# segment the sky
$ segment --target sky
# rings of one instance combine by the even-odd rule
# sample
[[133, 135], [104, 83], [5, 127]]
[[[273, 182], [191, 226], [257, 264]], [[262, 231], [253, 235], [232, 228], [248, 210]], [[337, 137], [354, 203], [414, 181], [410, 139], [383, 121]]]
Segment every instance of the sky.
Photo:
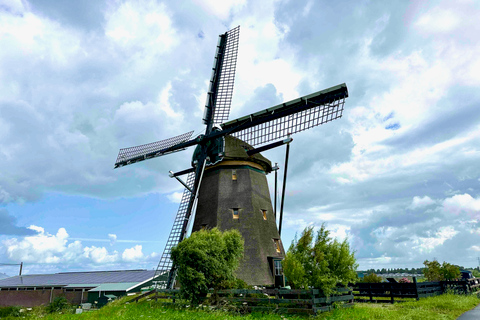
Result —
[[[361, 269], [421, 267], [424, 261], [435, 259], [474, 268], [480, 263], [480, 165], [480, 3], [476, 1], [350, 1], [274, 0], [106, 1], [0, 0], [0, 263], [24, 263], [23, 274], [76, 271], [156, 268], [177, 210], [182, 186], [167, 173], [189, 168], [192, 149], [113, 170], [118, 149], [161, 140], [190, 131], [203, 133], [202, 117], [218, 35], [240, 24], [240, 38], [235, 85], [230, 120], [342, 83], [347, 83], [349, 94], [342, 119], [294, 135], [290, 152], [282, 240], [286, 248], [305, 227], [325, 224], [335, 238], [348, 241]], [[264, 153], [273, 163], [278, 162], [282, 180], [285, 158], [285, 146]], [[18, 266], [0, 266], [0, 273], [16, 275]], [[268, 176], [272, 196], [273, 174]]]

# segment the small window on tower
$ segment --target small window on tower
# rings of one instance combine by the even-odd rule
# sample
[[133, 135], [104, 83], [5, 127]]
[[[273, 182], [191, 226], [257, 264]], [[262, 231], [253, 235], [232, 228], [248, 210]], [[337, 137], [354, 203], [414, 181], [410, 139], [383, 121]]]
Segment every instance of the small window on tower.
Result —
[[235, 180], [233, 181], [237, 180], [237, 174], [235, 169], [233, 170], [232, 171], [232, 180]]
[[232, 209], [233, 213], [233, 219], [238, 219], [239, 217], [239, 208], [234, 208]]
[[278, 239], [273, 239], [275, 248], [277, 253], [281, 253], [280, 244], [280, 240]]
[[263, 216], [263, 220], [267, 220], [267, 210], [265, 210], [261, 209], [261, 211]]

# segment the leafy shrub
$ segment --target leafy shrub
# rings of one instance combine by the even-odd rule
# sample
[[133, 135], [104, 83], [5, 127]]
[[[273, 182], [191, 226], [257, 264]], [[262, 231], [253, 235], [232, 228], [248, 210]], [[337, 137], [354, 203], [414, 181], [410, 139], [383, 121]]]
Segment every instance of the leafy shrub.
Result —
[[431, 261], [431, 262], [427, 260], [424, 262], [425, 268], [423, 271], [426, 278], [430, 281], [438, 281], [451, 280], [459, 278], [461, 274], [458, 267], [445, 262], [441, 265], [437, 260]]
[[346, 286], [350, 282], [355, 282], [357, 278], [356, 270], [357, 266], [353, 251], [351, 253], [347, 239], [341, 243], [336, 240], [332, 240], [329, 236], [330, 232], [326, 229], [323, 223], [314, 242], [313, 226], [305, 228], [299, 240], [294, 239], [289, 249], [283, 262], [284, 273], [290, 284], [293, 288], [307, 288], [312, 287], [321, 289], [325, 295], [331, 295], [338, 282]]
[[400, 279], [399, 282], [400, 283], [411, 283], [411, 281], [407, 278], [403, 277], [405, 278]]
[[56, 297], [51, 303], [47, 305], [46, 310], [48, 313], [52, 313], [64, 310], [70, 306], [68, 300], [64, 297]]
[[18, 306], [6, 306], [8, 307], [4, 307], [0, 308], [0, 318], [7, 317], [19, 317], [20, 315], [20, 309], [22, 309]]
[[383, 280], [383, 278], [374, 273], [372, 273], [365, 276], [364, 277], [362, 282], [369, 283], [381, 283]]
[[217, 289], [226, 289], [233, 288], [238, 285], [245, 285], [242, 282], [237, 280], [234, 273], [238, 266], [240, 258], [243, 256], [244, 246], [243, 238], [238, 230], [233, 230], [222, 232], [216, 228], [209, 230], [202, 230], [195, 232], [188, 238], [179, 243], [176, 247], [172, 248], [171, 255], [174, 264], [178, 266], [178, 279], [181, 285], [181, 295], [193, 303], [199, 303], [205, 298], [209, 288]]

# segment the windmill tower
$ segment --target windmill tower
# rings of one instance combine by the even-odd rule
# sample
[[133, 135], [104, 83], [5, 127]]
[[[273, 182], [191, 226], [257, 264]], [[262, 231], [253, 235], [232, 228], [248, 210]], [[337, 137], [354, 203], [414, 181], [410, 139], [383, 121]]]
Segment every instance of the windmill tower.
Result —
[[[175, 282], [176, 268], [170, 258], [171, 248], [184, 239], [196, 203], [197, 207], [192, 232], [217, 226], [220, 230], [239, 229], [245, 241], [244, 259], [237, 270], [237, 276], [252, 285], [274, 285], [276, 272], [280, 269], [279, 263], [284, 256], [284, 252], [273, 211], [266, 176], [272, 169], [271, 162], [259, 153], [290, 142], [289, 135], [323, 124], [341, 117], [345, 100], [349, 94], [345, 83], [227, 122], [232, 98], [239, 39], [239, 26], [219, 36], [203, 121], [206, 126], [205, 133], [191, 139], [193, 131], [168, 139], [135, 147], [120, 149], [114, 168], [180, 151], [192, 146], [197, 146], [192, 159], [192, 167], [169, 175], [180, 181], [185, 187], [179, 209], [156, 272], [157, 286], [171, 288]], [[187, 175], [186, 182], [180, 179], [181, 175]]]

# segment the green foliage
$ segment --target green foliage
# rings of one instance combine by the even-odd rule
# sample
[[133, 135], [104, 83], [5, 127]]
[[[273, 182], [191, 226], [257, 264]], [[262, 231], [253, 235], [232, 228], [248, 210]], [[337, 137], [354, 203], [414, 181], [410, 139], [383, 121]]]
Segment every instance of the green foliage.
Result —
[[[88, 320], [99, 319], [141, 319], [210, 320], [218, 319], [227, 320], [252, 320], [256, 319], [269, 320], [306, 320], [305, 316], [254, 313], [242, 315], [213, 310], [209, 308], [184, 308], [168, 307], [159, 302], [147, 301], [125, 305], [125, 299], [121, 304], [117, 300], [97, 311], [85, 313], [81, 315], [65, 314], [56, 313], [47, 315], [38, 313], [29, 315], [22, 313], [28, 319], [37, 319], [41, 318], [47, 320], [78, 319]], [[354, 308], [342, 309], [337, 309], [332, 312], [322, 313], [314, 319], [336, 319], [340, 320], [347, 319], [387, 319], [391, 320], [418, 319], [426, 320], [449, 319], [457, 319], [462, 313], [475, 307], [480, 301], [475, 295], [444, 295], [422, 298], [418, 301], [388, 304], [355, 303]]]
[[381, 269], [369, 269], [364, 272], [367, 273], [384, 274], [399, 273], [403, 273], [418, 274], [422, 274], [424, 268], [410, 268], [412, 269], [406, 268], [391, 268], [387, 269], [383, 268]]
[[430, 262], [431, 261], [425, 260], [427, 261], [424, 261], [425, 268], [423, 272], [428, 281], [442, 281], [443, 279], [441, 270], [441, 266], [439, 262], [435, 260]]
[[353, 251], [351, 253], [347, 239], [341, 243], [336, 240], [332, 240], [329, 236], [330, 232], [326, 229], [323, 223], [314, 241], [314, 234], [313, 227], [306, 227], [299, 240], [295, 239], [292, 243], [283, 262], [284, 273], [292, 288], [305, 288], [313, 287], [322, 289], [325, 295], [330, 295], [338, 282], [346, 286], [350, 282], [354, 282], [357, 278], [356, 270], [357, 266]]
[[372, 273], [365, 276], [364, 277], [362, 282], [369, 283], [381, 283], [383, 280], [383, 278], [374, 273]]
[[1, 307], [0, 310], [0, 318], [9, 317], [18, 317], [21, 315], [20, 310], [21, 308], [18, 306], [9, 306], [5, 307]]
[[473, 276], [477, 278], [479, 278], [480, 276], [480, 271], [476, 269], [473, 269], [472, 272]]
[[46, 310], [49, 314], [50, 313], [61, 311], [69, 307], [70, 306], [68, 300], [64, 297], [57, 297], [48, 305], [47, 305]]
[[460, 277], [460, 271], [458, 267], [443, 261], [442, 266], [437, 260], [431, 261], [431, 262], [427, 260], [423, 263], [425, 264], [424, 274], [428, 281], [438, 281], [451, 280], [456, 279]]
[[460, 278], [461, 275], [459, 267], [445, 262], [443, 262], [442, 267], [443, 278], [446, 280], [451, 280], [455, 279]]
[[173, 261], [178, 267], [178, 272], [177, 276], [180, 283], [182, 296], [194, 303], [200, 303], [206, 295], [209, 288], [220, 289], [225, 289], [244, 284], [236, 280], [234, 272], [237, 268], [244, 251], [244, 242], [239, 230], [233, 230], [222, 232], [215, 228], [210, 230], [202, 230], [194, 233], [188, 238], [179, 243], [176, 247], [172, 248], [171, 255]]

